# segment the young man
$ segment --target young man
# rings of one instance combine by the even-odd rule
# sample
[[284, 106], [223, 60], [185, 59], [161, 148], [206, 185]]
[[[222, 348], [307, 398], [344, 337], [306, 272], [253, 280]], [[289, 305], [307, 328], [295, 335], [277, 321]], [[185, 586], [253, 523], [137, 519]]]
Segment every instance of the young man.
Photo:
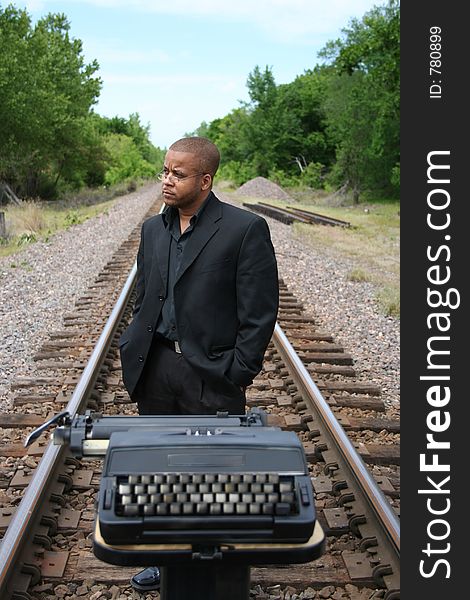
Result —
[[[274, 328], [278, 306], [278, 282], [276, 261], [266, 220], [257, 215], [222, 202], [212, 192], [213, 179], [219, 164], [218, 148], [204, 137], [182, 138], [171, 145], [166, 155], [162, 175], [162, 194], [166, 207], [163, 213], [147, 220], [143, 225], [137, 261], [137, 294], [132, 322], [122, 335], [120, 345], [123, 379], [130, 396], [137, 403], [140, 414], [214, 414], [220, 410], [239, 415], [245, 413], [245, 390], [261, 369], [264, 354]], [[150, 567], [132, 578], [132, 585], [141, 591], [157, 589], [159, 584], [158, 567]]]

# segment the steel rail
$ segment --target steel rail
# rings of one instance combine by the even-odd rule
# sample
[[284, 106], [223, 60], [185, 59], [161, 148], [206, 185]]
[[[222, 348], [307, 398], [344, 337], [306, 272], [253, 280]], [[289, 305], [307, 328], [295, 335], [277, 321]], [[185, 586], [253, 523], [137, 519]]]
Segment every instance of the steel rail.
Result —
[[[276, 324], [273, 336], [274, 343], [290, 370], [294, 371], [297, 384], [316, 407], [329, 435], [340, 449], [349, 468], [383, 526], [398, 555], [400, 546], [399, 521], [382, 492], [373, 479], [362, 460], [337, 420], [279, 325]], [[51, 482], [65, 456], [67, 447], [49, 444], [29, 484], [0, 545], [0, 598], [8, 599], [14, 591], [11, 585], [19, 559], [27, 543], [31, 541], [28, 537], [40, 515], [40, 509]], [[85, 403], [93, 388], [100, 368], [106, 356], [118, 325], [134, 288], [138, 264], [134, 263], [121, 293], [108, 319], [90, 358], [65, 409], [72, 417], [83, 410]]]
[[350, 227], [350, 223], [343, 220], [341, 220], [310, 211], [301, 209], [294, 207], [280, 207], [259, 200], [258, 205], [283, 214], [291, 215], [298, 221], [311, 224], [312, 223], [318, 223], [327, 224], [346, 227]]
[[346, 221], [338, 219], [310, 211], [290, 206], [285, 209], [295, 214], [299, 214], [313, 220], [317, 220], [334, 225], [342, 226], [346, 227], [350, 227], [350, 223]]
[[[49, 488], [50, 484], [65, 456], [67, 448], [63, 446], [57, 446], [50, 442], [40, 462], [37, 467], [20, 503], [14, 514], [0, 546], [0, 598], [7, 600], [14, 591], [11, 586], [20, 557], [27, 543], [32, 543], [27, 534], [32, 534], [35, 524], [40, 516], [41, 507]], [[137, 267], [135, 262], [118, 299], [107, 321], [89, 360], [75, 388], [71, 398], [65, 410], [72, 416], [82, 411], [97, 379], [100, 368], [104, 361], [135, 284]]]
[[353, 476], [363, 493], [367, 502], [372, 508], [392, 545], [397, 555], [399, 555], [400, 547], [400, 527], [399, 520], [383, 493], [373, 478], [364, 462], [356, 450], [324, 398], [279, 325], [276, 324], [273, 337], [273, 342], [292, 375], [299, 389], [313, 406], [324, 424], [326, 431], [326, 436], [330, 438], [343, 455], [344, 462], [341, 466], [345, 467]]

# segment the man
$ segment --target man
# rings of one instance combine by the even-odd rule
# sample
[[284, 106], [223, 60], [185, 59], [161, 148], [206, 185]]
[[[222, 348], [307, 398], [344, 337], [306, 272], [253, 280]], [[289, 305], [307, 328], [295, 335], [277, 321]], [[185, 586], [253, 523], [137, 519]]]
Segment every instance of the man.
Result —
[[[149, 219], [143, 224], [137, 260], [137, 294], [132, 321], [121, 337], [120, 348], [124, 383], [132, 399], [137, 402], [139, 414], [213, 414], [223, 410], [235, 415], [245, 413], [245, 390], [261, 369], [264, 354], [274, 328], [278, 305], [278, 284], [276, 260], [267, 224], [262, 217], [222, 202], [211, 191], [220, 158], [217, 146], [203, 137], [182, 138], [171, 145], [166, 155], [162, 175], [162, 194], [166, 207], [163, 213]], [[151, 566], [132, 578], [131, 584], [140, 591], [158, 589], [159, 569]]]

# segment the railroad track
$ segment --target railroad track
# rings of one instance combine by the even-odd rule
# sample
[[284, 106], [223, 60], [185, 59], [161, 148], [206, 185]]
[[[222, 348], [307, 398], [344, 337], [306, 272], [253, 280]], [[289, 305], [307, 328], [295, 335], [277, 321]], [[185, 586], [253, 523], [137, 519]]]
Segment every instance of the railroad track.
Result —
[[257, 203], [243, 203], [244, 206], [252, 210], [273, 218], [287, 224], [291, 224], [295, 221], [310, 224], [318, 224], [345, 227], [350, 227], [350, 223], [346, 221], [330, 217], [313, 212], [293, 207], [285, 207], [283, 208], [261, 201]]
[[[122, 385], [117, 340], [130, 318], [133, 299], [134, 262], [141, 227], [137, 227], [65, 319], [62, 331], [53, 332], [36, 356], [39, 377], [18, 379], [11, 385], [16, 391], [12, 413], [1, 415], [2, 437], [0, 452], [7, 465], [0, 474], [2, 498], [0, 529], [5, 535], [0, 551], [0, 598], [45, 599], [77, 595], [85, 598], [116, 597], [129, 591], [129, 579], [136, 569], [110, 566], [95, 559], [91, 549], [91, 535], [102, 461], [74, 460], [63, 447], [49, 445], [45, 434], [26, 450], [23, 443], [28, 432], [67, 407], [70, 414], [83, 413], [86, 408], [110, 414], [135, 414], [135, 409]], [[397, 514], [399, 507], [399, 423], [387, 417], [380, 388], [356, 377], [352, 358], [329, 333], [318, 330], [313, 316], [306, 313], [281, 280], [279, 320], [265, 357], [263, 370], [248, 390], [247, 407], [261, 406], [268, 412], [271, 423], [297, 432], [304, 445], [315, 490], [318, 517], [328, 538], [326, 553], [316, 562], [296, 566], [252, 567], [251, 574], [252, 587], [265, 589], [281, 598], [286, 590], [296, 590], [314, 598], [312, 590], [321, 590], [323, 598], [331, 597], [339, 589], [346, 598], [384, 598], [391, 600], [399, 597], [399, 534]]]

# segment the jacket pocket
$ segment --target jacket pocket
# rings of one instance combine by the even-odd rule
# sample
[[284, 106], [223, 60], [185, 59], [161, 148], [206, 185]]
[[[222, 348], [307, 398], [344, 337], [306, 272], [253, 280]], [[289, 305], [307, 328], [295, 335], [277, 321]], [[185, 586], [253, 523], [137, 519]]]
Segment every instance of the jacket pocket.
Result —
[[211, 353], [214, 354], [220, 354], [226, 351], [233, 350], [234, 346], [232, 344], [229, 344], [225, 345], [216, 345], [211, 347]]

